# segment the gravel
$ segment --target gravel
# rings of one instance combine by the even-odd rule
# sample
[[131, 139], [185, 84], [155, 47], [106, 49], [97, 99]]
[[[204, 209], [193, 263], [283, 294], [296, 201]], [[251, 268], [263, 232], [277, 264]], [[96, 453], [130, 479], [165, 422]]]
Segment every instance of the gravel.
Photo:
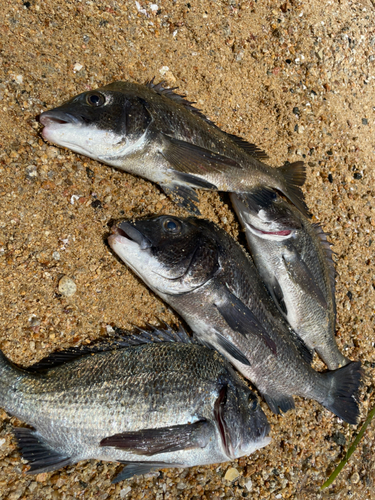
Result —
[[[374, 272], [375, 182], [373, 162], [375, 142], [374, 85], [375, 16], [372, 4], [366, 1], [321, 2], [202, 1], [189, 3], [169, 0], [152, 5], [148, 2], [71, 2], [47, 0], [43, 2], [5, 2], [0, 14], [0, 305], [0, 347], [15, 363], [26, 366], [59, 348], [79, 345], [107, 334], [107, 326], [126, 328], [160, 321], [177, 322], [177, 316], [116, 259], [105, 243], [110, 220], [165, 213], [187, 215], [160, 192], [156, 185], [46, 143], [40, 137], [37, 115], [78, 93], [121, 79], [142, 82], [155, 77], [177, 87], [220, 127], [253, 142], [266, 151], [273, 166], [304, 159], [307, 165], [306, 200], [315, 218], [329, 234], [335, 250], [337, 307], [337, 342], [347, 357], [362, 360], [366, 374], [360, 396], [361, 422], [374, 403], [374, 378], [375, 276]], [[158, 500], [240, 498], [369, 499], [375, 496], [374, 424], [369, 427], [360, 445], [332, 487], [320, 493], [319, 488], [343, 456], [359, 427], [345, 424], [316, 403], [296, 397], [296, 409], [279, 418], [262, 405], [272, 426], [273, 443], [253, 455], [227, 464], [164, 471], [111, 485], [119, 465], [92, 460], [34, 477], [25, 474], [29, 466], [21, 459], [10, 428], [21, 423], [0, 410], [0, 471], [0, 499], [154, 499]], [[243, 241], [227, 195], [199, 191], [201, 213]], [[69, 290], [75, 294], [67, 297], [60, 290], [61, 277], [72, 280]], [[232, 481], [224, 477], [233, 469], [239, 473]], [[314, 368], [324, 371], [324, 365], [316, 358]]]

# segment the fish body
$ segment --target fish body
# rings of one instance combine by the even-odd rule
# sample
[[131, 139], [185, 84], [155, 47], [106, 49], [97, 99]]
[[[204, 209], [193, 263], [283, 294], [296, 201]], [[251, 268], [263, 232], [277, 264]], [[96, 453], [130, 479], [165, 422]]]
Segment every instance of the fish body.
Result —
[[335, 297], [335, 273], [330, 246], [324, 233], [320, 226], [312, 223], [292, 205], [276, 195], [267, 200], [246, 194], [232, 194], [231, 198], [241, 223], [245, 230], [246, 238], [253, 258], [262, 279], [278, 307], [294, 331], [305, 343], [309, 348], [316, 351], [331, 371], [346, 365], [350, 362], [339, 350], [335, 340], [335, 320], [336, 316]]
[[302, 210], [306, 209], [300, 188], [305, 179], [305, 171], [302, 161], [275, 169], [261, 162], [267, 155], [256, 147], [237, 137], [223, 132], [181, 96], [159, 84], [149, 83], [145, 85], [129, 82], [115, 82], [102, 88], [80, 94], [57, 108], [41, 113], [40, 120], [44, 127], [42, 134], [46, 140], [107, 164], [158, 183], [166, 193], [181, 205], [193, 212], [200, 213], [195, 204], [198, 198], [193, 188], [224, 191], [245, 192], [256, 186], [280, 190]]
[[155, 292], [181, 315], [201, 341], [214, 347], [225, 356], [243, 375], [254, 383], [274, 412], [286, 411], [294, 407], [293, 394], [316, 400], [348, 422], [355, 423], [358, 416], [358, 406], [353, 397], [357, 393], [360, 377], [360, 363], [352, 363], [339, 371], [321, 374], [310, 367], [311, 358], [307, 349], [293, 340], [286, 324], [266, 290], [252, 262], [241, 248], [227, 233], [210, 222], [192, 217], [184, 219], [166, 216], [119, 223], [109, 238], [109, 244], [117, 255]]
[[1, 352], [0, 359], [0, 406], [34, 428], [16, 428], [15, 433], [24, 457], [31, 462], [31, 473], [55, 470], [65, 465], [92, 458], [101, 460], [122, 462], [128, 464], [116, 481], [157, 468], [184, 467], [228, 461], [250, 453], [268, 444], [269, 425], [253, 394], [235, 373], [227, 361], [218, 353], [203, 346], [180, 342], [156, 342], [79, 355], [75, 354], [75, 359], [40, 370], [22, 370], [12, 365]]

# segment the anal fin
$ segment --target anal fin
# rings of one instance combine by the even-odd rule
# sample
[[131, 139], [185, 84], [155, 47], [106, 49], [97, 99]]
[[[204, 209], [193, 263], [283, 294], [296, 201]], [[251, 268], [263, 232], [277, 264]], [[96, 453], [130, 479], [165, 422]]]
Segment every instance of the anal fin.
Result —
[[28, 473], [34, 474], [56, 470], [73, 463], [73, 459], [54, 450], [49, 446], [37, 432], [31, 429], [21, 427], [19, 428], [14, 428], [13, 430], [19, 446], [21, 450], [22, 457], [30, 462], [30, 469]]
[[297, 333], [293, 330], [289, 330], [290, 334], [290, 336], [295, 346], [298, 350], [303, 359], [310, 365], [312, 364], [313, 360], [314, 350], [309, 348], [301, 337], [299, 337]]
[[290, 410], [295, 408], [294, 400], [292, 396], [285, 395], [275, 396], [271, 396], [266, 394], [262, 394], [267, 404], [273, 413], [280, 415], [280, 409], [284, 413]]

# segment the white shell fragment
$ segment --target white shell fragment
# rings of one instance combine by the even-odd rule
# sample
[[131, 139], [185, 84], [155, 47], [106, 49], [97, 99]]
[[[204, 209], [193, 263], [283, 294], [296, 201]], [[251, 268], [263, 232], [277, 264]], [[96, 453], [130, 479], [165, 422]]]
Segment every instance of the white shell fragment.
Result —
[[77, 288], [75, 282], [71, 278], [67, 276], [63, 276], [60, 280], [58, 286], [59, 293], [64, 296], [68, 297], [73, 296], [76, 292]]

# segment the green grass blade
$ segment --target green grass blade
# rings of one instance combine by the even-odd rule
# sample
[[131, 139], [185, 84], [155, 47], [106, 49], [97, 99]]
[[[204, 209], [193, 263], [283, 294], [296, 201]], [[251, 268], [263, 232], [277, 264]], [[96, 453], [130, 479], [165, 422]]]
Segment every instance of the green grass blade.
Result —
[[320, 491], [330, 486], [336, 478], [348, 461], [350, 457], [353, 453], [357, 447], [367, 428], [375, 414], [375, 405], [369, 413], [361, 429], [343, 459], [324, 484], [320, 488]]

